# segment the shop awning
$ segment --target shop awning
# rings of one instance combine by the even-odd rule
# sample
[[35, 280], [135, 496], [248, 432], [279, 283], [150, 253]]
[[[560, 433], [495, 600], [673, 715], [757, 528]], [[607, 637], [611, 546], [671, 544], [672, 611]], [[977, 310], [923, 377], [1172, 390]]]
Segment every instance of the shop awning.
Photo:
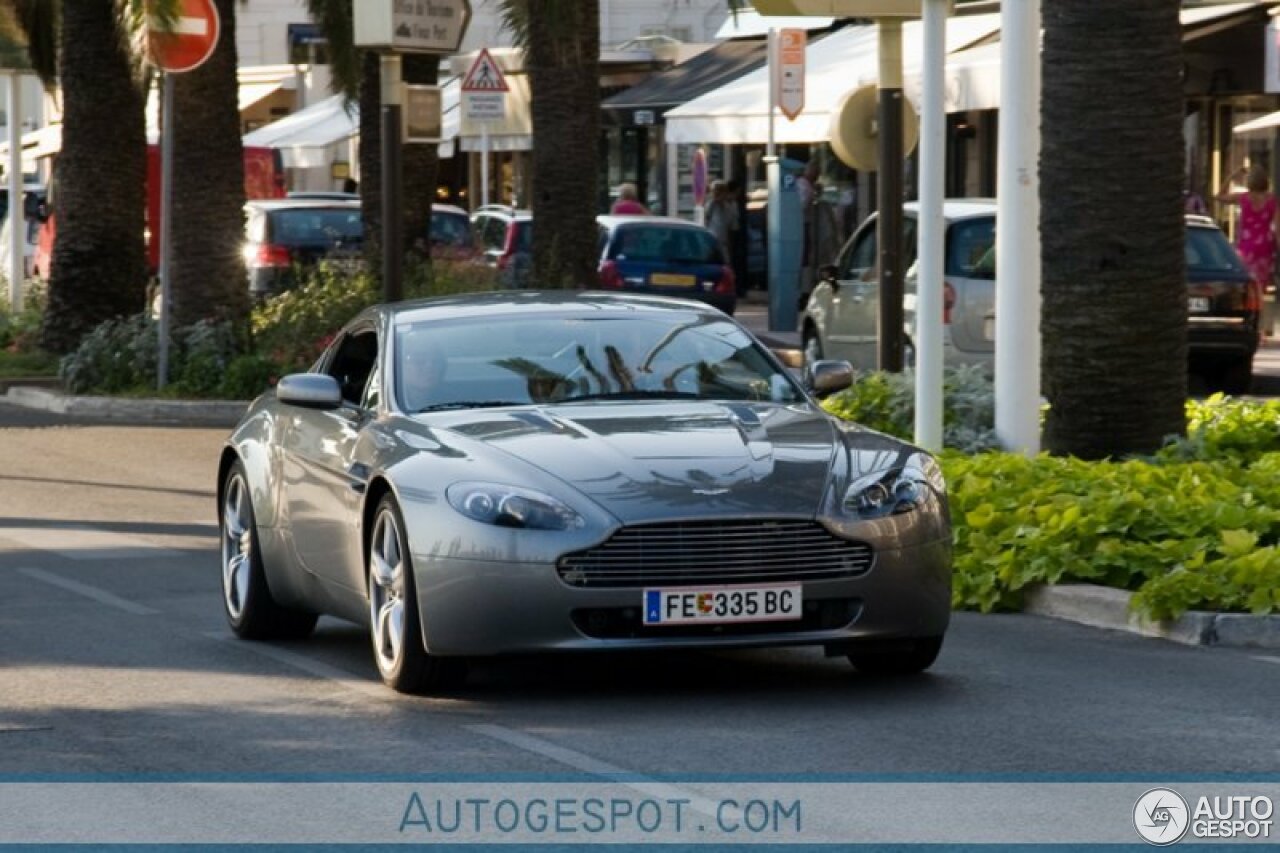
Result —
[[244, 146], [273, 148], [281, 151], [284, 167], [303, 168], [328, 166], [331, 159], [329, 148], [347, 140], [359, 133], [359, 112], [355, 105], [347, 105], [343, 96], [334, 95], [279, 120], [259, 128], [244, 136], [243, 141]]
[[798, 28], [808, 30], [820, 30], [830, 28], [836, 20], [832, 17], [812, 16], [762, 16], [753, 7], [739, 8], [736, 13], [729, 16], [716, 34], [717, 40], [757, 37], [765, 37], [770, 29]]
[[1233, 128], [1233, 133], [1237, 135], [1274, 131], [1280, 127], [1280, 110], [1238, 125]]
[[242, 112], [274, 94], [287, 86], [284, 79], [272, 82], [264, 82], [242, 83], [239, 88], [238, 97], [238, 109]]
[[[874, 83], [878, 73], [878, 49], [876, 28], [872, 25], [858, 25], [842, 29], [808, 44], [807, 55], [805, 111], [793, 122], [780, 115], [776, 122], [776, 138], [779, 143], [810, 143], [829, 139], [830, 112], [845, 93], [865, 83]], [[668, 143], [765, 144], [768, 138], [768, 68], [762, 67], [666, 113], [666, 139]], [[948, 52], [967, 47], [999, 31], [999, 14], [957, 17], [948, 22], [947, 45]], [[905, 66], [920, 65], [921, 39], [920, 22], [908, 22], [904, 27], [903, 45]]]
[[654, 75], [645, 81], [603, 101], [601, 106], [606, 110], [622, 112], [640, 110], [660, 114], [669, 109], [697, 98], [747, 73], [763, 66], [767, 58], [767, 44], [763, 38], [735, 40], [724, 42], [672, 68]]

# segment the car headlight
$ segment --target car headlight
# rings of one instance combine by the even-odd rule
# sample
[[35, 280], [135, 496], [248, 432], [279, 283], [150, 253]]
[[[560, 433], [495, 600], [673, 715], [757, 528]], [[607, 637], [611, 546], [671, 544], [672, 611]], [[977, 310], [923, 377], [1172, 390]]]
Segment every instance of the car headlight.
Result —
[[460, 482], [447, 487], [446, 496], [451, 506], [464, 516], [480, 522], [505, 527], [544, 530], [568, 530], [582, 528], [586, 522], [579, 514], [558, 500], [548, 495], [519, 487], [475, 482]]
[[845, 511], [858, 518], [868, 520], [909, 512], [918, 508], [925, 500], [928, 487], [921, 472], [910, 469], [898, 469], [865, 476], [854, 482], [846, 492], [843, 504]]

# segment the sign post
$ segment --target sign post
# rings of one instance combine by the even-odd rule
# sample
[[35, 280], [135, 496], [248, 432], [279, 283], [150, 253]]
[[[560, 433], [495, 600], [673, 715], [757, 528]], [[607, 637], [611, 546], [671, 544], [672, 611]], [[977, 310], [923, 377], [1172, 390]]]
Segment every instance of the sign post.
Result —
[[172, 287], [172, 232], [174, 128], [176, 122], [174, 89], [175, 75], [195, 70], [210, 58], [216, 49], [220, 33], [220, 18], [214, 0], [181, 0], [172, 27], [165, 27], [154, 21], [149, 21], [148, 34], [149, 51], [154, 62], [163, 72], [163, 116], [161, 181], [160, 242], [160, 286], [161, 298], [158, 337], [157, 386], [162, 389], [168, 384]]
[[360, 0], [354, 19], [354, 45], [381, 52], [381, 128], [382, 268], [384, 301], [399, 301], [403, 296], [403, 200], [401, 194], [404, 134], [403, 107], [404, 99], [401, 54], [406, 52], [440, 55], [457, 53], [472, 16], [469, 0], [431, 0], [427, 2], [407, 2], [403, 0]]
[[481, 49], [463, 81], [461, 89], [465, 103], [465, 112], [468, 120], [479, 122], [481, 127], [481, 205], [488, 205], [490, 198], [490, 155], [489, 122], [505, 119], [506, 95], [509, 91], [509, 86], [500, 68], [487, 49]]
[[11, 310], [16, 315], [23, 310], [23, 287], [25, 275], [25, 263], [26, 229], [24, 215], [25, 196], [23, 187], [21, 77], [15, 69], [7, 72], [8, 106], [8, 129], [9, 161], [6, 167], [8, 175], [10, 241], [9, 246], [9, 267], [7, 271]]

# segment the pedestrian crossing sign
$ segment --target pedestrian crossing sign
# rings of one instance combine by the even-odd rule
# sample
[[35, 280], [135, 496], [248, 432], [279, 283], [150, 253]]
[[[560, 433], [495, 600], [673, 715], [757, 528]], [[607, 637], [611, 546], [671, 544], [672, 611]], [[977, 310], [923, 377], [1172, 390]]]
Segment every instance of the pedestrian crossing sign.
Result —
[[487, 49], [482, 48], [463, 81], [461, 88], [463, 92], [509, 92], [509, 87], [500, 68]]

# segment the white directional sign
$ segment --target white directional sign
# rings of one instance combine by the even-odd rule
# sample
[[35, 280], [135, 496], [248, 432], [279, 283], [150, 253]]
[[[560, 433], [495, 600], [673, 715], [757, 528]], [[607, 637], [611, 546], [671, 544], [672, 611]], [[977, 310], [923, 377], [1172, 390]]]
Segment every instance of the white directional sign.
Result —
[[805, 30], [796, 28], [789, 28], [778, 31], [778, 65], [775, 71], [778, 96], [778, 106], [788, 119], [794, 121], [804, 109], [805, 101], [805, 57], [807, 40]]
[[355, 17], [355, 44], [360, 47], [376, 48], [398, 52], [449, 54], [457, 52], [465, 35], [471, 16], [470, 0], [359, 0]]

